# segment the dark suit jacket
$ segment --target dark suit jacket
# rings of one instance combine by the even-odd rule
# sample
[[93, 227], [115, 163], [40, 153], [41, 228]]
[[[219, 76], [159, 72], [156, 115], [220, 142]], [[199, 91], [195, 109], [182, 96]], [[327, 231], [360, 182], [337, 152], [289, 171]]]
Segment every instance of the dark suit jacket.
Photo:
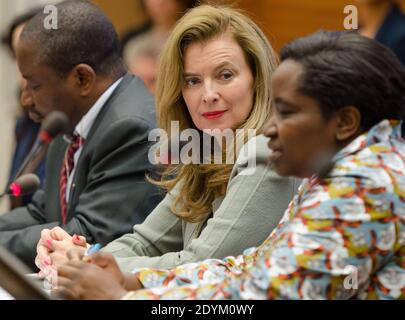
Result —
[[405, 67], [405, 16], [397, 5], [393, 5], [391, 10], [384, 20], [384, 21], [377, 33], [375, 39], [390, 48], [398, 57]]
[[[11, 166], [8, 185], [13, 182], [14, 178], [16, 174], [26, 157], [29, 153], [35, 142], [40, 128], [40, 124], [36, 123], [30, 119], [27, 113], [24, 113], [17, 121], [15, 130], [16, 144], [15, 150]], [[16, 207], [23, 206], [29, 204], [32, 200], [32, 194], [28, 194], [20, 198], [16, 198], [12, 199], [12, 204]], [[34, 173], [39, 177], [41, 184], [41, 188], [43, 184], [45, 173], [45, 167], [46, 159], [44, 158], [40, 163], [38, 167]]]
[[32, 203], [25, 207], [16, 209], [0, 217], [0, 245], [4, 246], [33, 268], [36, 254], [36, 247], [42, 229], [61, 225], [69, 234], [85, 235], [89, 243], [98, 242], [103, 245], [123, 234], [131, 232], [133, 225], [141, 223], [161, 199], [158, 189], [145, 181], [145, 173], [154, 169], [148, 160], [149, 143], [148, 138], [149, 131], [155, 127], [155, 113], [154, 102], [139, 78], [127, 74], [108, 100], [97, 117], [90, 131], [77, 164], [67, 209], [68, 224], [62, 226], [59, 199], [59, 174], [67, 144], [62, 137], [58, 137], [51, 145], [47, 155], [46, 174], [44, 190], [37, 191], [34, 195]]

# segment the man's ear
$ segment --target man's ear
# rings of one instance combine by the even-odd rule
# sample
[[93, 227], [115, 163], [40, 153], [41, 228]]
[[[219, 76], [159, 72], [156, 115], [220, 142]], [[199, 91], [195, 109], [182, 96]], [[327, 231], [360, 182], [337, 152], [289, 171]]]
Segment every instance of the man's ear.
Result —
[[75, 81], [75, 83], [80, 89], [80, 94], [83, 98], [89, 95], [93, 88], [96, 80], [96, 74], [92, 67], [86, 64], [79, 64], [74, 67], [72, 71], [73, 76]]
[[358, 135], [361, 129], [361, 116], [360, 112], [356, 107], [352, 106], [347, 106], [342, 108], [337, 111], [337, 126], [335, 136], [338, 141], [344, 141]]

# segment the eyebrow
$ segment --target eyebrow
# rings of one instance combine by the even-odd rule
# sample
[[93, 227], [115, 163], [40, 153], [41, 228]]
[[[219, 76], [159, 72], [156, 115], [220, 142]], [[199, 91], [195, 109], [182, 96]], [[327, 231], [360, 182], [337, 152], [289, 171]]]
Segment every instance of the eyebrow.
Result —
[[[222, 68], [226, 66], [234, 66], [234, 64], [233, 63], [229, 61], [224, 61], [226, 62], [221, 62], [219, 65], [214, 68], [214, 71], [218, 71], [217, 70]], [[196, 76], [199, 74], [190, 72], [184, 72], [183, 75], [184, 77], [191, 76]]]
[[276, 105], [281, 105], [279, 104], [284, 105], [288, 107], [297, 108], [299, 107], [295, 104], [289, 102], [281, 98], [275, 98], [274, 101]]
[[38, 77], [37, 79], [34, 75], [34, 77], [31, 75], [22, 75], [25, 80], [30, 81], [36, 82], [38, 81]]
[[231, 61], [225, 61], [221, 63], [216, 67], [215, 68], [214, 70], [217, 70], [229, 65], [231, 66], [235, 66], [234, 65]]
[[183, 72], [183, 77], [193, 76], [197, 76], [199, 74], [193, 73], [189, 73], [185, 72], [184, 74]]

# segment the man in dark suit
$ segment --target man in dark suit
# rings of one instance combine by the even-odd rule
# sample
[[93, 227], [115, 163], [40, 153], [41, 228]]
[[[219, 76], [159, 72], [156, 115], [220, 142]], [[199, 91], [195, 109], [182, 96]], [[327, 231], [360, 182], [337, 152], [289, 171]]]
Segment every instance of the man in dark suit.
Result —
[[[22, 112], [21, 116], [17, 119], [15, 129], [15, 149], [12, 159], [8, 185], [12, 183], [18, 171], [24, 160], [29, 153], [35, 142], [40, 129], [40, 124], [33, 121], [25, 110], [21, 110]], [[25, 23], [37, 14], [42, 8], [35, 7], [14, 18], [10, 24], [6, 33], [2, 38], [2, 42], [8, 50], [13, 61], [15, 61], [16, 47], [20, 35]], [[32, 201], [32, 194], [28, 194], [21, 197], [15, 197], [11, 198], [11, 208], [15, 208], [27, 205]], [[26, 99], [26, 96], [24, 86], [25, 81], [20, 81], [18, 91], [18, 98], [20, 105], [16, 106], [19, 110], [20, 106], [24, 108], [26, 101], [30, 101], [31, 99]], [[34, 173], [39, 177], [42, 187], [45, 173], [45, 167], [46, 157], [40, 163]]]
[[390, 9], [378, 31], [376, 34], [375, 39], [390, 48], [397, 56], [405, 67], [405, 16], [402, 12], [398, 4], [396, 4], [393, 2]]
[[29, 112], [32, 119], [39, 121], [54, 110], [65, 112], [70, 121], [70, 138], [59, 137], [51, 144], [47, 157], [45, 187], [34, 194], [33, 201], [28, 206], [14, 210], [0, 217], [0, 243], [28, 264], [33, 267], [37, 244], [42, 230], [60, 226], [70, 234], [84, 235], [89, 242], [107, 243], [125, 233], [130, 233], [134, 224], [141, 223], [161, 198], [157, 189], [145, 181], [145, 173], [154, 170], [148, 159], [149, 146], [148, 133], [155, 125], [154, 102], [140, 79], [128, 74], [119, 56], [119, 47], [117, 35], [112, 24], [99, 8], [86, 1], [72, 0], [57, 4], [57, 29], [46, 29], [44, 22], [47, 16], [41, 12], [26, 24], [17, 47], [17, 60], [21, 73], [27, 81], [27, 91], [32, 101]]
[[358, 7], [360, 26], [359, 33], [364, 36], [375, 39], [389, 48], [395, 53], [405, 67], [405, 16], [401, 9], [397, 0], [381, 0], [377, 1], [373, 0], [355, 0]]

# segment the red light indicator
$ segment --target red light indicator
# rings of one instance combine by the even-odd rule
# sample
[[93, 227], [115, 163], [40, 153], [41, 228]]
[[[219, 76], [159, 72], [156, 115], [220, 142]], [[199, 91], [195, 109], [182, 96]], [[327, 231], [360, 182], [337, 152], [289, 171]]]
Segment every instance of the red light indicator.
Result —
[[21, 194], [21, 189], [20, 185], [14, 182], [14, 183], [11, 184], [9, 188], [11, 192], [12, 195], [16, 197], [19, 197]]

